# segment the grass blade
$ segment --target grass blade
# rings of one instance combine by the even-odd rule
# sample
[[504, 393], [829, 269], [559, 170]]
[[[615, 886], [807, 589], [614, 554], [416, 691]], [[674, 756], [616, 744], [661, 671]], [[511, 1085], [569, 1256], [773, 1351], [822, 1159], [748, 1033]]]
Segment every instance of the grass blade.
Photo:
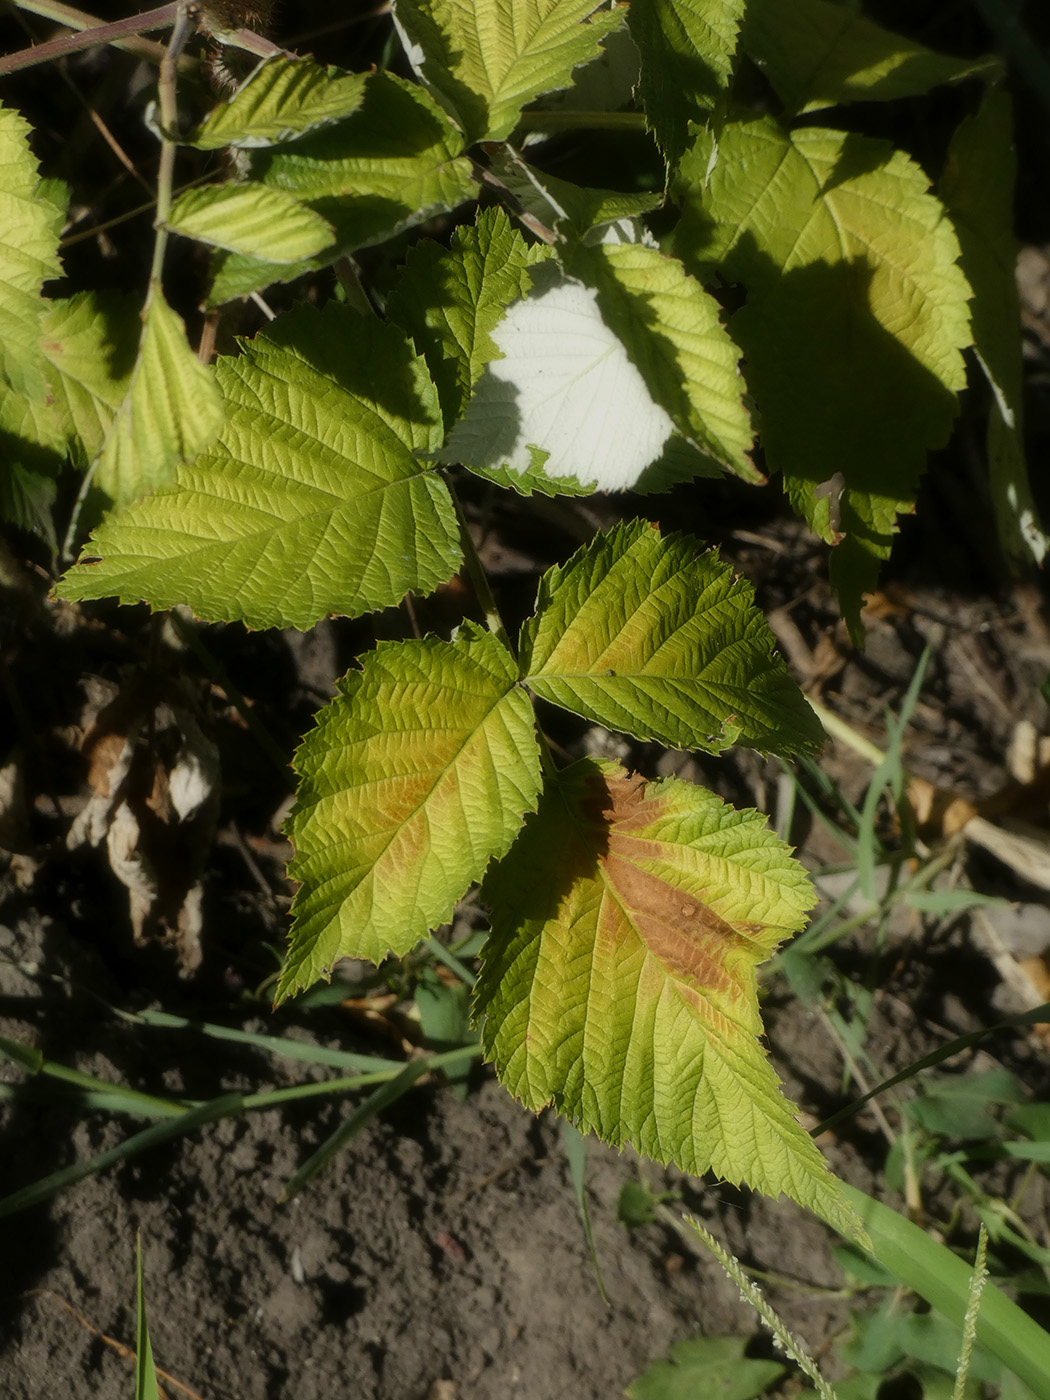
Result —
[[[839, 1188], [860, 1217], [871, 1238], [876, 1259], [904, 1285], [919, 1294], [957, 1326], [963, 1327], [970, 1295], [971, 1268], [965, 1262], [904, 1217], [844, 1182]], [[976, 1340], [1030, 1387], [1039, 1400], [1050, 1400], [1050, 1335], [994, 1286], [985, 1289], [980, 1315], [976, 1319]]]
[[143, 1282], [141, 1239], [140, 1233], [136, 1239], [137, 1286], [136, 1291], [137, 1332], [136, 1341], [136, 1377], [135, 1400], [160, 1400], [159, 1390], [147, 1324]]

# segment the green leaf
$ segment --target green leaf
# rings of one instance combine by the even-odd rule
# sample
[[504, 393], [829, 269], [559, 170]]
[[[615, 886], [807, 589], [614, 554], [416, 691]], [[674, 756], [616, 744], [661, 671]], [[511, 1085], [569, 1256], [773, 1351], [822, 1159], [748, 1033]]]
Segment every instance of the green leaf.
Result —
[[[900, 1214], [845, 1183], [839, 1189], [863, 1221], [871, 1239], [876, 1259], [907, 1287], [913, 1289], [961, 1329], [966, 1311], [971, 1270], [969, 1265]], [[1050, 1335], [994, 1286], [988, 1285], [984, 1292], [976, 1326], [978, 1343], [992, 1353], [1029, 1386], [1039, 1400], [1050, 1400]]]
[[334, 67], [324, 69], [305, 58], [281, 57], [261, 63], [229, 101], [215, 108], [186, 142], [201, 149], [246, 148], [275, 144], [297, 137], [312, 129], [348, 117], [361, 105], [368, 74], [347, 74]]
[[672, 1347], [671, 1360], [653, 1362], [641, 1377], [628, 1386], [625, 1393], [629, 1400], [722, 1400], [754, 1400], [783, 1375], [787, 1368], [782, 1362], [748, 1359], [744, 1353], [750, 1339], [730, 1337], [697, 1337], [678, 1342]]
[[749, 0], [741, 40], [743, 48], [762, 70], [789, 111], [806, 112], [853, 101], [890, 101], [924, 93], [937, 86], [975, 76], [991, 80], [1002, 75], [1002, 62], [992, 56], [976, 59], [958, 58], [936, 52], [869, 21], [858, 9], [828, 0], [793, 0], [787, 6], [779, 0]]
[[624, 22], [620, 10], [599, 10], [598, 0], [395, 0], [395, 20], [416, 73], [451, 114], [468, 141], [505, 141], [516, 127], [523, 107], [541, 96], [570, 87], [574, 68], [599, 56], [601, 39]]
[[504, 855], [520, 830], [523, 814], [535, 808], [541, 779], [532, 711], [512, 657], [492, 635], [466, 623], [451, 644], [431, 637], [421, 642], [383, 644], [339, 684], [342, 694], [323, 711], [295, 758], [301, 781], [289, 828], [297, 851], [288, 873], [303, 884], [292, 907], [295, 917], [287, 960], [276, 992], [279, 1000], [328, 974], [337, 958], [351, 956], [381, 961], [388, 951], [403, 956], [429, 931], [448, 921], [456, 903], [482, 875], [491, 857]]
[[764, 479], [748, 457], [752, 442], [751, 422], [743, 400], [744, 384], [738, 369], [740, 351], [721, 324], [718, 304], [683, 268], [680, 262], [651, 247], [629, 243], [579, 250], [571, 266], [598, 294], [598, 305], [605, 323], [618, 335], [656, 402], [667, 412], [679, 434], [706, 456], [752, 482]]
[[749, 304], [732, 320], [732, 333], [746, 354], [749, 386], [761, 411], [766, 462], [781, 473], [794, 508], [829, 542], [844, 540], [832, 556], [832, 571], [850, 626], [858, 632], [861, 592], [875, 587], [879, 563], [890, 552], [897, 513], [912, 509], [927, 450], [946, 442], [965, 380], [962, 350], [970, 343], [969, 286], [959, 265], [959, 242], [940, 202], [930, 193], [925, 175], [906, 155], [872, 139], [817, 128], [786, 131], [768, 118], [727, 124], [717, 137], [703, 131], [682, 164], [679, 195], [685, 207], [675, 248], [701, 277], [717, 267], [725, 278], [746, 284]]
[[41, 340], [57, 424], [85, 462], [97, 455], [110, 431], [116, 413], [127, 394], [142, 327], [138, 304], [130, 297], [114, 293], [83, 292], [67, 300], [48, 302], [42, 326]]
[[147, 1323], [143, 1276], [141, 1237], [137, 1235], [136, 1244], [136, 1370], [135, 1400], [161, 1400]]
[[479, 211], [475, 227], [461, 226], [455, 230], [449, 251], [430, 239], [419, 242], [409, 252], [403, 271], [387, 302], [387, 314], [412, 336], [417, 349], [425, 358], [440, 398], [446, 427], [455, 423], [488, 361], [499, 353], [492, 336], [507, 307], [526, 293], [531, 285], [530, 269], [553, 255], [542, 245], [528, 245], [501, 208]]
[[248, 183], [200, 187], [188, 191], [174, 202], [166, 224], [172, 231], [229, 251], [282, 264], [298, 262], [312, 257], [332, 245], [335, 230], [321, 216], [284, 190]]
[[190, 463], [217, 439], [223, 420], [222, 402], [212, 371], [195, 356], [187, 343], [183, 321], [166, 303], [159, 283], [152, 283], [143, 315], [144, 323], [138, 353], [125, 396], [118, 408], [96, 462], [94, 482], [118, 507], [172, 481], [178, 465]]
[[364, 246], [371, 246], [477, 196], [470, 161], [463, 157], [463, 137], [423, 89], [382, 71], [369, 76], [361, 109], [347, 120], [311, 133], [288, 145], [252, 154], [249, 178], [284, 190], [315, 209], [335, 230], [335, 245], [322, 257], [286, 266], [229, 253], [220, 255], [208, 303], [212, 305], [293, 278]]
[[596, 489], [623, 490], [633, 486], [645, 468], [660, 457], [674, 427], [668, 414], [654, 400], [639, 370], [632, 364], [621, 341], [602, 318], [596, 293], [549, 264], [537, 271], [530, 294], [512, 305], [490, 337], [502, 354], [487, 365], [465, 413], [451, 433], [439, 459], [490, 472], [504, 467], [522, 475], [540, 467], [549, 478], [574, 478], [571, 483], [594, 482]]
[[596, 537], [562, 567], [549, 570], [541, 579], [535, 617], [525, 623], [521, 640], [522, 671], [528, 685], [539, 696], [608, 727], [678, 748], [701, 748], [716, 752], [733, 742], [785, 755], [819, 750], [824, 736], [813, 712], [774, 651], [775, 639], [755, 603], [752, 589], [712, 552], [697, 557], [697, 542], [684, 535], [662, 538], [654, 527], [637, 520]]
[[926, 1131], [939, 1134], [957, 1141], [973, 1141], [997, 1137], [997, 1118], [993, 1111], [997, 1106], [1023, 1104], [1027, 1096], [1017, 1079], [1006, 1069], [996, 1069], [984, 1073], [934, 1076], [923, 1083], [921, 1095], [903, 1105], [904, 1113]]
[[485, 1052], [506, 1087], [534, 1111], [551, 1104], [580, 1128], [698, 1176], [708, 1171], [775, 1196], [782, 1192], [848, 1231], [850, 1215], [817, 1148], [798, 1122], [761, 1047], [755, 971], [784, 937], [800, 928], [814, 897], [804, 873], [758, 813], [734, 811], [704, 789], [672, 779], [652, 785], [628, 778], [616, 765], [584, 760], [549, 785], [509, 856], [488, 876], [481, 894], [491, 909], [492, 934], [484, 954], [475, 999]]
[[0, 106], [0, 378], [15, 391], [42, 400], [46, 394], [46, 382], [39, 342], [40, 324], [45, 306], [40, 294], [43, 281], [63, 275], [56, 251], [63, 215], [41, 188], [37, 163], [29, 147], [30, 125], [16, 112]]
[[641, 55], [640, 93], [649, 125], [671, 167], [676, 165], [687, 145], [690, 120], [702, 121], [728, 84], [737, 45], [738, 29], [746, 9], [746, 0], [648, 0], [630, 7], [628, 25]]
[[461, 559], [455, 513], [445, 484], [414, 455], [434, 450], [442, 439], [437, 397], [423, 367], [398, 329], [332, 303], [322, 314], [305, 307], [274, 323], [236, 358], [220, 359], [216, 372], [227, 406], [227, 423], [214, 450], [180, 473], [176, 486], [136, 504], [99, 528], [84, 554], [101, 562], [77, 564], [59, 584], [62, 597], [145, 599], [157, 609], [186, 603], [207, 620], [241, 619], [252, 627], [287, 626], [307, 628], [331, 612], [353, 615], [397, 603], [409, 590], [425, 594], [456, 571]]
[[1000, 541], [1008, 557], [1043, 563], [1050, 545], [1033, 500], [1024, 450], [1021, 313], [1016, 276], [1017, 247], [1013, 229], [1014, 190], [1016, 178], [1012, 105], [1009, 95], [1002, 90], [988, 93], [976, 115], [965, 118], [953, 136], [939, 190], [956, 227], [962, 251], [961, 265], [973, 290], [973, 337], [977, 357], [993, 391], [986, 444]]

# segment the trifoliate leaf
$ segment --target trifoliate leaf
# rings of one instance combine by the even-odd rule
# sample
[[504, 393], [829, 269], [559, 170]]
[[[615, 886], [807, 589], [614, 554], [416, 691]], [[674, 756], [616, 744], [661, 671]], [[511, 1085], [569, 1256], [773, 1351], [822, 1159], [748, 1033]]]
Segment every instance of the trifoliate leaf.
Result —
[[46, 395], [46, 379], [39, 342], [40, 324], [45, 305], [40, 295], [43, 282], [62, 275], [56, 249], [63, 215], [53, 202], [42, 193], [37, 164], [27, 141], [32, 128], [17, 112], [0, 107], [0, 378], [15, 391], [41, 400]]
[[455, 904], [482, 875], [491, 858], [504, 856], [519, 832], [524, 814], [535, 809], [541, 778], [533, 714], [510, 653], [494, 637], [467, 623], [450, 644], [429, 636], [421, 642], [383, 644], [340, 683], [341, 695], [324, 709], [294, 760], [301, 780], [289, 830], [297, 851], [288, 873], [303, 884], [296, 897], [290, 947], [277, 992], [277, 1000], [329, 974], [334, 961], [346, 955], [380, 961], [390, 952], [403, 956], [429, 931], [450, 919]]
[[761, 413], [763, 443], [769, 467], [782, 472], [793, 506], [831, 543], [846, 537], [833, 554], [832, 571], [853, 633], [859, 632], [860, 594], [874, 586], [880, 561], [890, 552], [897, 513], [912, 509], [927, 450], [946, 442], [965, 378], [962, 350], [970, 343], [969, 286], [958, 264], [959, 244], [942, 204], [930, 193], [925, 175], [906, 155], [874, 140], [818, 128], [787, 131], [768, 118], [726, 124], [717, 137], [702, 131], [681, 166], [678, 194], [685, 207], [674, 247], [701, 276], [717, 265], [723, 277], [746, 284], [749, 304], [730, 323], [748, 364], [748, 383]]
[[347, 74], [335, 68], [322, 68], [305, 58], [280, 57], [261, 63], [229, 101], [215, 108], [186, 142], [201, 149], [248, 148], [276, 144], [301, 135], [309, 130], [350, 116], [361, 104], [368, 74]]
[[551, 782], [513, 849], [486, 879], [481, 895], [490, 907], [492, 929], [475, 994], [483, 1045], [502, 1082], [533, 1111], [551, 1104], [581, 1129], [697, 1175], [709, 1171], [774, 1196], [782, 1192], [851, 1234], [858, 1229], [818, 1151], [786, 1099], [762, 1047], [755, 971], [785, 937], [801, 928], [815, 897], [803, 871], [757, 812], [736, 812], [704, 789], [672, 779], [648, 785], [611, 765], [584, 760]]
[[455, 231], [449, 250], [430, 240], [419, 241], [409, 252], [403, 271], [387, 302], [387, 314], [411, 335], [418, 351], [423, 354], [439, 394], [446, 425], [451, 426], [459, 416], [486, 364], [499, 352], [491, 337], [509, 305], [527, 293], [531, 286], [530, 269], [554, 255], [542, 245], [528, 245], [501, 208], [480, 211], [475, 227], [461, 226]]
[[852, 101], [887, 101], [922, 94], [937, 86], [975, 76], [991, 79], [1002, 72], [1002, 63], [995, 57], [964, 59], [938, 53], [875, 24], [856, 9], [826, 0], [748, 0], [741, 40], [744, 49], [764, 73], [789, 111], [810, 111]]
[[333, 244], [334, 230], [322, 217], [286, 191], [254, 183], [231, 184], [191, 189], [174, 201], [166, 226], [177, 233], [229, 251], [282, 264], [295, 263], [315, 256]]
[[68, 300], [48, 302], [40, 334], [56, 421], [76, 455], [85, 463], [97, 455], [111, 429], [116, 412], [126, 396], [142, 329], [139, 307], [132, 297], [111, 293], [83, 292]]
[[539, 467], [551, 479], [571, 477], [604, 490], [625, 490], [634, 484], [645, 468], [659, 457], [674, 428], [668, 413], [654, 401], [640, 372], [631, 362], [620, 340], [602, 319], [595, 292], [550, 268], [551, 274], [530, 295], [511, 306], [490, 337], [503, 356], [490, 362], [477, 385], [470, 405], [451, 433], [439, 460], [490, 470], [505, 467], [520, 473]]
[[250, 178], [287, 191], [316, 210], [335, 230], [335, 242], [323, 256], [288, 265], [251, 259], [238, 254], [221, 254], [217, 264], [208, 304], [215, 305], [277, 282], [290, 280], [356, 249], [383, 242], [404, 230], [475, 197], [477, 192], [462, 136], [425, 90], [385, 72], [370, 75], [361, 109], [348, 119], [308, 134], [290, 144], [252, 154]]
[[978, 112], [961, 123], [952, 140], [939, 190], [956, 227], [962, 251], [962, 267], [973, 290], [972, 316], [975, 352], [993, 390], [987, 437], [988, 458], [1000, 540], [1008, 557], [1042, 563], [1050, 546], [1032, 497], [1024, 451], [1021, 314], [1015, 271], [1017, 250], [1013, 227], [1014, 188], [1016, 171], [1011, 100], [1000, 90], [989, 92]]
[[680, 534], [663, 539], [655, 528], [638, 520], [598, 536], [561, 567], [552, 568], [541, 578], [535, 616], [524, 624], [521, 641], [522, 675], [535, 694], [607, 727], [678, 748], [718, 751], [733, 742], [784, 755], [818, 751], [824, 736], [813, 712], [775, 652], [775, 639], [754, 601], [753, 590], [712, 552], [697, 557], [698, 543]]
[[287, 626], [307, 628], [331, 612], [354, 615], [399, 602], [409, 589], [424, 595], [455, 572], [461, 559], [455, 513], [446, 486], [414, 454], [435, 451], [442, 437], [437, 397], [423, 367], [398, 329], [332, 303], [322, 314], [306, 307], [274, 323], [238, 356], [219, 360], [216, 373], [226, 405], [227, 420], [217, 447], [179, 474], [175, 488], [152, 494], [98, 529], [84, 554], [101, 562], [77, 564], [58, 588], [63, 597], [144, 599], [157, 609], [186, 603], [207, 620], [242, 620], [252, 627]]
[[718, 304], [683, 268], [681, 262], [645, 245], [631, 243], [579, 250], [571, 266], [598, 294], [598, 305], [605, 322], [619, 337], [655, 401], [666, 410], [679, 433], [710, 458], [747, 480], [762, 481], [762, 477], [748, 455], [753, 442], [750, 418], [743, 400], [745, 386], [738, 367], [740, 352], [721, 323]]
[[727, 86], [737, 45], [738, 29], [746, 8], [746, 0], [649, 0], [643, 4], [631, 4], [628, 20], [630, 30], [641, 55], [641, 78], [639, 88], [649, 126], [670, 166], [676, 165], [687, 145], [690, 120], [701, 120]]
[[96, 463], [94, 482], [116, 505], [123, 505], [172, 480], [179, 465], [191, 462], [217, 439], [223, 420], [222, 401], [212, 373], [188, 347], [183, 320], [169, 307], [158, 284], [151, 287], [143, 317], [144, 324], [137, 357], [123, 401], [118, 408]]
[[599, 56], [601, 39], [624, 22], [619, 10], [599, 10], [598, 0], [396, 0], [393, 13], [414, 70], [455, 120], [469, 142], [506, 140], [517, 125], [523, 106], [546, 94], [570, 86], [574, 68]]

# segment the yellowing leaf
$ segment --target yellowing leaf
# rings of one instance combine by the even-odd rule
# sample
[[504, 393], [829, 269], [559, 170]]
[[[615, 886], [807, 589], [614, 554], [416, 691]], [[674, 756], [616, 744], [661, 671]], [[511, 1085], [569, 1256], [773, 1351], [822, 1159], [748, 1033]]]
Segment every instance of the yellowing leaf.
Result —
[[762, 1049], [755, 971], [785, 937], [801, 928], [814, 896], [803, 872], [758, 813], [733, 811], [708, 791], [674, 780], [648, 785], [611, 765], [585, 761], [564, 772], [505, 859], [482, 887], [493, 921], [475, 997], [484, 1048], [507, 1087], [534, 1111], [551, 1104], [582, 1129], [698, 1175], [708, 1171], [775, 1196], [783, 1192], [851, 1234], [857, 1227], [818, 1151], [800, 1125]]
[[451, 644], [430, 637], [421, 642], [383, 644], [341, 683], [341, 696], [326, 708], [295, 758], [301, 782], [289, 829], [297, 851], [288, 873], [303, 884], [294, 903], [295, 924], [277, 995], [279, 999], [328, 974], [337, 958], [350, 955], [380, 962], [389, 951], [404, 956], [426, 933], [450, 919], [455, 903], [483, 873], [490, 859], [507, 853], [526, 812], [534, 809], [540, 786], [539, 756], [530, 702], [518, 685], [514, 659], [494, 637], [467, 623]]
[[541, 580], [535, 617], [524, 625], [521, 642], [522, 674], [536, 695], [613, 729], [680, 748], [722, 749], [733, 742], [783, 754], [817, 751], [824, 737], [812, 710], [774, 651], [775, 639], [754, 601], [752, 589], [712, 552], [697, 557], [697, 543], [685, 536], [662, 538], [654, 528], [638, 520], [598, 536], [560, 568], [551, 569]]
[[993, 56], [970, 60], [939, 53], [875, 24], [855, 8], [825, 0], [748, 0], [742, 43], [790, 111], [810, 111], [850, 101], [888, 101], [924, 93], [936, 86], [974, 76], [991, 78], [1001, 74], [1002, 64]]
[[571, 85], [573, 68], [598, 56], [601, 39], [623, 23], [624, 16], [616, 10], [600, 10], [598, 0], [395, 0], [394, 17], [416, 73], [444, 105], [469, 140], [507, 140], [517, 123], [523, 106], [541, 96]]
[[398, 603], [408, 590], [424, 594], [454, 574], [460, 561], [456, 515], [446, 486], [415, 454], [435, 451], [442, 434], [436, 394], [421, 364], [398, 329], [331, 303], [322, 314], [306, 307], [275, 322], [237, 357], [219, 360], [217, 371], [228, 417], [215, 448], [180, 473], [175, 486], [138, 502], [98, 528], [84, 552], [85, 560], [68, 572], [57, 590], [68, 598], [119, 596], [124, 601], [144, 599], [157, 609], [184, 603], [209, 620], [241, 619], [251, 626], [310, 626], [330, 612], [355, 614]]
[[123, 505], [172, 480], [177, 466], [191, 462], [218, 437], [223, 421], [222, 400], [211, 370], [199, 361], [187, 343], [183, 321], [167, 304], [158, 284], [153, 284], [148, 298], [138, 356], [130, 377], [129, 388], [117, 411], [96, 464], [95, 483], [116, 505]]

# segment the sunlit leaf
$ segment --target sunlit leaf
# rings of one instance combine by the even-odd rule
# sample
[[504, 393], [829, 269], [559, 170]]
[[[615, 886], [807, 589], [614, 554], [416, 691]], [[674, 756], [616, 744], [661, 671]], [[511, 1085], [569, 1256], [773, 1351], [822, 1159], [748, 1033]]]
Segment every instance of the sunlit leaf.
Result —
[[959, 58], [936, 52], [874, 23], [854, 7], [827, 0], [748, 0], [741, 40], [743, 47], [764, 73], [784, 103], [791, 111], [808, 111], [852, 101], [888, 101], [921, 94], [936, 86], [974, 76], [990, 78], [1001, 74], [1003, 64], [992, 55], [976, 59]]
[[641, 78], [639, 88], [649, 125], [670, 165], [675, 165], [688, 144], [689, 121], [702, 119], [728, 84], [737, 45], [739, 24], [745, 12], [746, 0], [648, 0], [630, 6], [628, 24], [641, 55]]
[[382, 645], [340, 683], [341, 695], [323, 710], [295, 759], [301, 782], [289, 828], [297, 851], [288, 873], [303, 884], [295, 900], [291, 945], [278, 989], [279, 999], [325, 976], [340, 956], [381, 959], [390, 951], [401, 956], [451, 916], [455, 903], [482, 875], [491, 858], [504, 855], [519, 832], [524, 814], [534, 809], [540, 786], [539, 754], [530, 702], [518, 685], [514, 659], [493, 636], [467, 623], [450, 644], [431, 637], [423, 641]]
[[284, 265], [231, 253], [219, 255], [209, 300], [212, 306], [281, 280], [289, 280], [359, 248], [375, 244], [477, 196], [470, 161], [463, 156], [464, 139], [429, 95], [417, 86], [384, 72], [370, 76], [360, 109], [346, 120], [309, 133], [290, 144], [251, 153], [250, 179], [284, 190], [312, 208], [336, 230], [333, 246], [321, 257]]
[[40, 295], [43, 282], [62, 275], [56, 249], [62, 220], [61, 211], [42, 193], [37, 163], [29, 147], [30, 125], [16, 112], [0, 106], [0, 376], [15, 391], [43, 399], [47, 384], [39, 344], [40, 322], [45, 307]]
[[599, 6], [599, 0], [395, 0], [395, 20], [416, 73], [444, 105], [469, 140], [506, 140], [517, 125], [523, 106], [548, 93], [569, 87], [575, 67], [598, 57], [601, 39], [624, 22], [623, 13]]
[[677, 431], [709, 458], [746, 479], [759, 482], [763, 478], [749, 457], [753, 432], [743, 397], [745, 386], [739, 370], [740, 352], [721, 323], [719, 305], [676, 259], [642, 243], [624, 243], [579, 250], [571, 266], [598, 294], [598, 306], [606, 323], [618, 335], [656, 402], [668, 413]]
[[562, 567], [549, 570], [541, 580], [535, 617], [524, 625], [521, 642], [523, 676], [536, 695], [608, 727], [679, 748], [721, 749], [732, 742], [782, 754], [817, 751], [823, 737], [819, 722], [774, 650], [775, 639], [756, 604], [750, 584], [738, 579], [713, 551], [698, 556], [696, 542], [680, 534], [663, 539], [654, 528], [638, 520], [596, 537]]
[[173, 205], [166, 224], [172, 231], [229, 251], [285, 265], [315, 256], [333, 243], [335, 231], [322, 217], [286, 191], [257, 184], [231, 184], [199, 187], [185, 192]]
[[482, 893], [491, 910], [491, 928], [475, 997], [484, 1047], [504, 1084], [533, 1111], [550, 1104], [582, 1129], [698, 1175], [708, 1171], [775, 1196], [782, 1192], [848, 1231], [853, 1228], [835, 1182], [785, 1097], [761, 1044], [755, 970], [784, 938], [801, 927], [814, 896], [803, 871], [757, 813], [736, 811], [702, 788], [672, 779], [648, 786], [611, 765], [587, 760], [564, 772], [547, 790], [508, 857], [487, 878]]
[[212, 371], [199, 360], [187, 344], [184, 323], [167, 303], [158, 284], [152, 284], [143, 316], [144, 324], [138, 355], [130, 376], [127, 391], [115, 414], [96, 462], [94, 482], [115, 504], [122, 505], [173, 479], [177, 466], [191, 462], [217, 439], [223, 420], [222, 400]]
[[361, 104], [368, 74], [347, 74], [335, 68], [322, 68], [306, 58], [279, 57], [260, 64], [228, 102], [216, 107], [186, 142], [201, 149], [248, 148], [280, 143], [307, 131], [351, 115]]
[[322, 314], [306, 307], [272, 324], [267, 334], [245, 345], [242, 355], [218, 361], [217, 373], [228, 415], [217, 446], [180, 474], [175, 487], [149, 496], [98, 529], [86, 549], [84, 559], [58, 585], [63, 597], [144, 599], [157, 609], [185, 603], [208, 620], [240, 619], [252, 626], [310, 626], [332, 611], [353, 615], [399, 602], [407, 590], [425, 594], [456, 571], [460, 561], [457, 521], [446, 486], [414, 454], [436, 450], [442, 435], [437, 397], [423, 366], [397, 329], [333, 304]]
[[499, 352], [491, 336], [509, 305], [528, 292], [531, 286], [530, 270], [553, 255], [543, 245], [528, 245], [501, 208], [479, 212], [475, 226], [459, 226], [453, 236], [449, 250], [428, 239], [413, 246], [386, 306], [389, 315], [408, 332], [425, 358], [440, 397], [447, 427], [456, 421], [487, 363]]
[[602, 318], [596, 292], [550, 268], [552, 275], [513, 305], [490, 335], [502, 355], [489, 363], [464, 414], [450, 435], [440, 460], [489, 470], [504, 467], [519, 473], [538, 467], [551, 479], [572, 478], [603, 490], [623, 490], [635, 484], [644, 469], [659, 457], [674, 425], [665, 410], [657, 404], [619, 339]]

